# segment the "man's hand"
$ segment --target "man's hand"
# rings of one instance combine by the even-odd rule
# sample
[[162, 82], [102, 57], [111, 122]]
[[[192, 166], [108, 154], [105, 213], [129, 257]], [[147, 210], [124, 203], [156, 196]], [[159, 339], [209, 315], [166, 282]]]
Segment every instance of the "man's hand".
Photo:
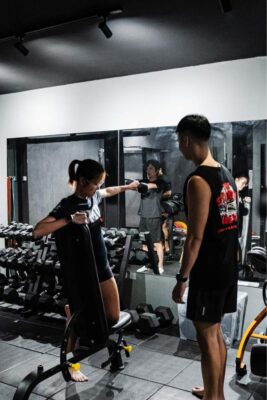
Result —
[[72, 215], [72, 222], [76, 224], [85, 224], [89, 222], [88, 220], [88, 216], [87, 213], [83, 212], [76, 212], [76, 213]]
[[177, 283], [173, 289], [172, 296], [173, 301], [177, 303], [184, 304], [183, 297], [186, 287], [186, 283], [184, 282], [177, 282]]

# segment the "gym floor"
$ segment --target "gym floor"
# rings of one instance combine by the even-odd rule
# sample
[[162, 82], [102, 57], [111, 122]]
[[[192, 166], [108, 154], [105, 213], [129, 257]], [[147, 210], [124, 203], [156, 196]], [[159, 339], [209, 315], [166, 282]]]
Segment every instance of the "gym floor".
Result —
[[[107, 350], [103, 349], [89, 358], [82, 361], [82, 371], [88, 375], [88, 382], [82, 383], [66, 383], [60, 373], [37, 385], [29, 400], [55, 399], [88, 400], [108, 400], [112, 399], [129, 400], [171, 400], [194, 399], [190, 392], [193, 386], [201, 384], [200, 357], [196, 342], [180, 340], [176, 335], [178, 329], [174, 326], [170, 329], [164, 330], [150, 337], [137, 337], [132, 333], [126, 332], [125, 339], [134, 347], [130, 359], [125, 359], [125, 369], [119, 373], [110, 373], [108, 367], [104, 369], [100, 368], [101, 363], [107, 359]], [[23, 378], [41, 363], [45, 370], [59, 363], [59, 347], [64, 326], [64, 319], [54, 321], [41, 319], [37, 316], [26, 319], [19, 317], [18, 313], [14, 311], [1, 309], [0, 315], [0, 400], [7, 400], [12, 399], [17, 387]], [[258, 378], [249, 374], [243, 379], [242, 386], [235, 383], [235, 363], [236, 349], [229, 349], [226, 373], [225, 388], [225, 400], [245, 399], [266, 400], [266, 380]], [[249, 352], [245, 353], [245, 361], [249, 366]]]
[[[163, 276], [170, 276], [174, 277], [178, 272], [179, 265], [180, 265], [176, 259], [176, 261], [174, 260], [166, 261], [165, 259], [164, 264], [164, 269]], [[128, 271], [133, 272], [135, 272], [143, 266], [141, 265], [129, 265], [128, 267]], [[152, 269], [149, 269], [149, 271], [144, 273], [149, 273], [153, 274], [153, 273]]]

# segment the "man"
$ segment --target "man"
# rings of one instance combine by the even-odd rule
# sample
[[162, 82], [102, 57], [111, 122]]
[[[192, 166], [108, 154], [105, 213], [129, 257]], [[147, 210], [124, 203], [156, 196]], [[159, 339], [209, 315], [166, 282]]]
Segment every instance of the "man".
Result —
[[[158, 263], [159, 273], [163, 275], [164, 271], [163, 265], [164, 255], [162, 240], [161, 213], [161, 199], [163, 194], [169, 190], [168, 184], [159, 176], [161, 167], [160, 161], [153, 159], [146, 161], [145, 167], [145, 171], [147, 175], [147, 179], [143, 179], [141, 182], [147, 184], [147, 193], [141, 194], [140, 213], [140, 219], [139, 230], [142, 232], [149, 231], [156, 251], [159, 259]], [[145, 272], [149, 269], [145, 266], [137, 270], [137, 272]]]
[[184, 253], [180, 273], [176, 275], [177, 283], [172, 293], [173, 300], [177, 303], [184, 303], [183, 297], [186, 287], [186, 282], [190, 276], [189, 288], [187, 304], [187, 318], [192, 320], [196, 330], [202, 357], [201, 362], [204, 389], [199, 387], [194, 388], [192, 392], [198, 397], [208, 400], [223, 400], [225, 394], [223, 389], [227, 352], [221, 328], [222, 314], [236, 311], [237, 293], [237, 250], [238, 240], [237, 217], [237, 189], [233, 178], [227, 169], [218, 163], [212, 156], [208, 145], [211, 129], [209, 122], [205, 117], [197, 115], [188, 115], [178, 123], [177, 130], [180, 150], [186, 159], [193, 161], [197, 168], [186, 180], [184, 188], [184, 195], [185, 209], [188, 221], [188, 232], [184, 248]]
[[248, 203], [251, 203], [251, 197], [247, 196], [243, 197], [240, 193], [241, 192], [248, 186], [249, 181], [249, 177], [247, 174], [243, 173], [244, 174], [240, 174], [235, 177], [235, 181], [238, 193], [239, 205], [238, 210], [239, 208], [239, 221], [238, 225], [239, 237], [243, 236], [242, 235], [243, 225], [243, 217], [249, 214], [249, 210], [247, 206]]

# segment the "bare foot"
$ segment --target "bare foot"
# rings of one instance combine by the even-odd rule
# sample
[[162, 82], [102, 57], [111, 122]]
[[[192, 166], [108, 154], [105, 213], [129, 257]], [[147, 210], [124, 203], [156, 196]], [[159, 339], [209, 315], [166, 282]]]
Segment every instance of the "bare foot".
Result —
[[[68, 369], [72, 381], [77, 382], [83, 382], [88, 381], [88, 377], [81, 372], [80, 369], [80, 364], [78, 363], [76, 364], [71, 364]], [[67, 353], [73, 351], [76, 341], [76, 340], [73, 336], [71, 337], [70, 335], [67, 345]], [[70, 308], [68, 304], [66, 304], [64, 309], [67, 318], [66, 323], [67, 326], [71, 318], [71, 313]]]
[[70, 377], [71, 375], [71, 380], [75, 382], [83, 382], [88, 381], [88, 377], [81, 372], [80, 369], [80, 364], [71, 364], [73, 365], [68, 368], [69, 369]]
[[192, 394], [201, 399], [204, 397], [204, 387], [201, 387], [197, 386], [192, 389]]

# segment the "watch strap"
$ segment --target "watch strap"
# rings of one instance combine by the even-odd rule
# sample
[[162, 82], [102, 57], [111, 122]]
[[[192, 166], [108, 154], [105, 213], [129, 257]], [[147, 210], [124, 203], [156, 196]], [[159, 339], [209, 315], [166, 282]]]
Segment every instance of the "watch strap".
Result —
[[185, 283], [188, 279], [188, 277], [184, 277], [181, 273], [177, 273], [179, 274], [176, 274], [176, 278], [177, 282], [183, 282]]

